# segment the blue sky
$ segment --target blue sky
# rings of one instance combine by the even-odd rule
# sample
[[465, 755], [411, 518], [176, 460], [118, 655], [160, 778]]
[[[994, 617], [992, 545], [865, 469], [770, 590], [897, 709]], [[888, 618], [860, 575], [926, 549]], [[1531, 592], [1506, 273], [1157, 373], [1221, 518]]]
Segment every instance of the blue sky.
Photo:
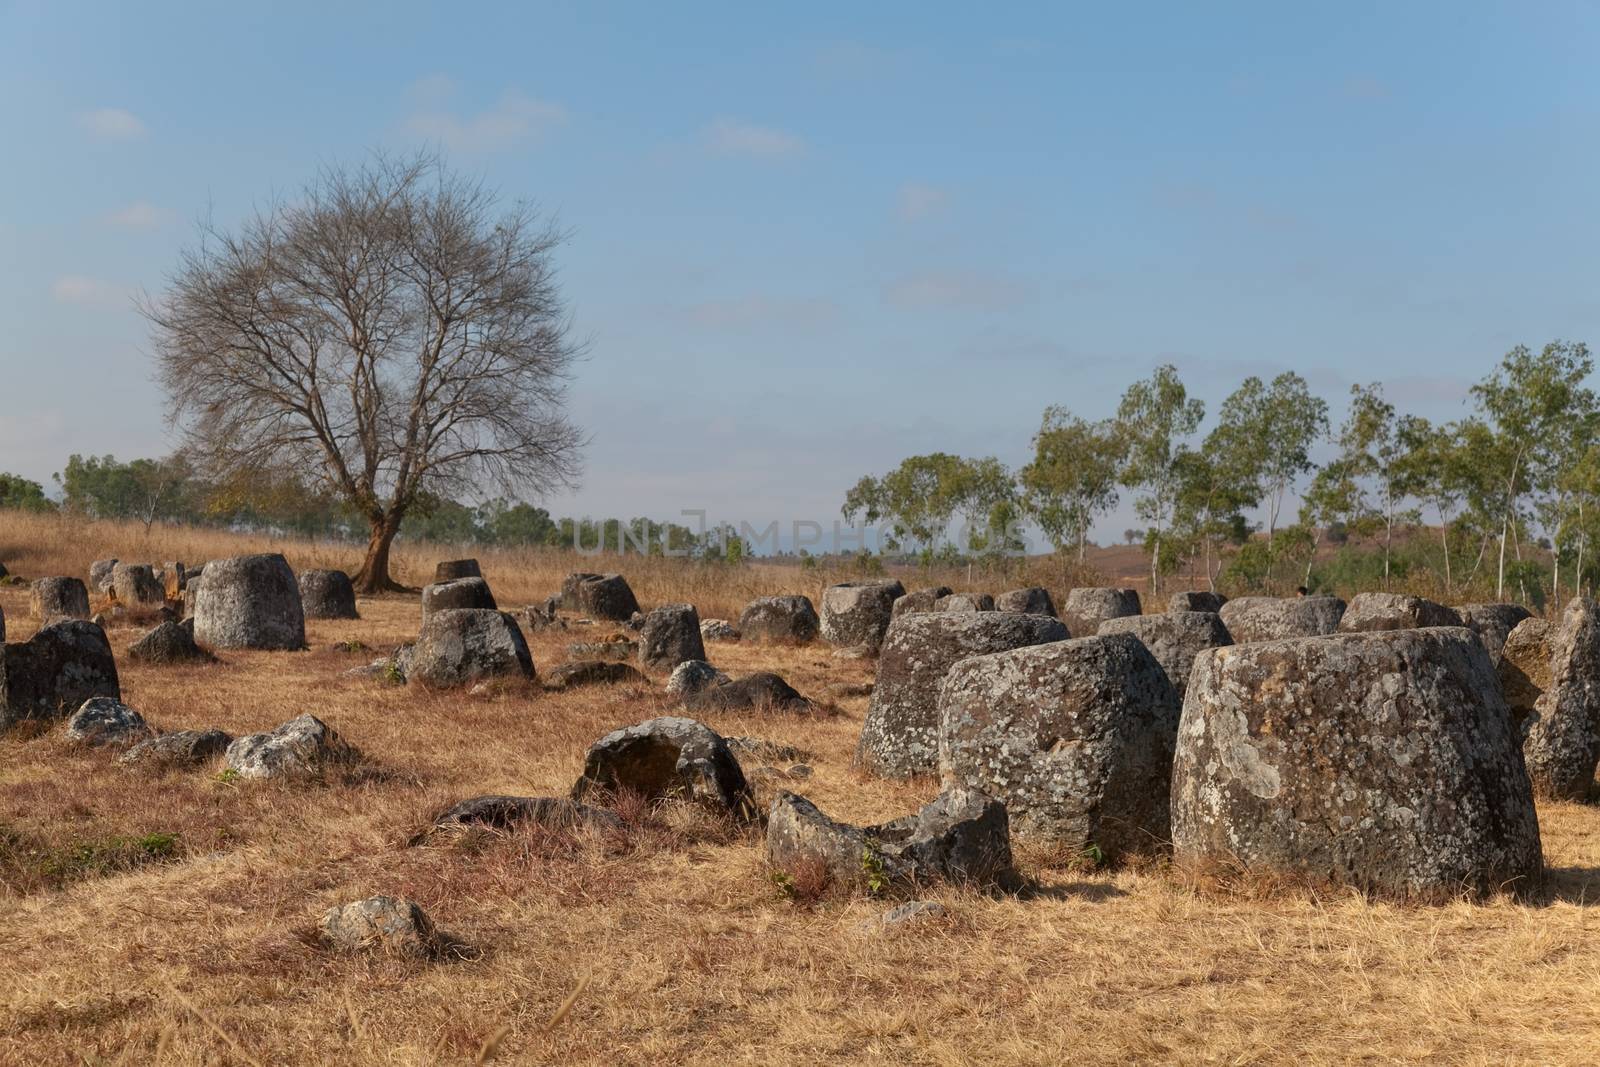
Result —
[[[594, 434], [582, 490], [545, 501], [555, 513], [672, 516], [687, 508], [731, 520], [834, 519], [847, 486], [914, 453], [943, 450], [1022, 463], [1045, 405], [1109, 415], [1127, 382], [1171, 361], [1212, 412], [1243, 375], [1298, 369], [1340, 414], [1350, 383], [1383, 379], [1397, 404], [1434, 418], [1460, 415], [1466, 390], [1514, 343], [1596, 339], [1600, 82], [1594, 72], [1600, 10], [1593, 3], [1414, 3], [1326, 4], [793, 5], [391, 4], [135, 5], [0, 3], [0, 441], [0, 467], [44, 481], [73, 453], [157, 454], [171, 447], [132, 292], [158, 289], [203, 213], [227, 224], [274, 194], [291, 194], [320, 164], [432, 143], [511, 197], [535, 200], [573, 233], [559, 260], [575, 323], [590, 349], [572, 388], [575, 417]], [[1113, 539], [1132, 520], [1123, 506], [1098, 531]]]

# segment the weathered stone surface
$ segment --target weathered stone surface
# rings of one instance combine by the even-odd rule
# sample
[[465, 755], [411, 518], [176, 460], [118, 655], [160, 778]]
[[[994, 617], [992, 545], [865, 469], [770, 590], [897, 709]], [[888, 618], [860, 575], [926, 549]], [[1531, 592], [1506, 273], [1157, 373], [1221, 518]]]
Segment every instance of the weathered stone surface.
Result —
[[1057, 620], [1042, 616], [991, 612], [913, 612], [893, 620], [878, 660], [875, 685], [856, 754], [857, 763], [873, 773], [894, 778], [934, 772], [938, 764], [938, 696], [948, 671], [959, 659], [1068, 638], [1067, 628]]
[[405, 671], [408, 682], [436, 688], [464, 687], [487, 679], [533, 679], [535, 669], [527, 644], [513, 616], [493, 609], [445, 609], [434, 611], [426, 617]]
[[1170, 612], [1162, 615], [1126, 616], [1101, 623], [1100, 634], [1129, 633], [1139, 638], [1150, 651], [1161, 666], [1176, 692], [1179, 700], [1183, 699], [1193, 661], [1197, 654], [1208, 649], [1234, 644], [1218, 613], [1208, 612]]
[[562, 610], [575, 613], [582, 611], [582, 606], [579, 589], [586, 582], [603, 578], [601, 574], [590, 572], [576, 572], [567, 575], [564, 579], [559, 597], [559, 605]]
[[[583, 575], [580, 580], [572, 583], [571, 593], [574, 606], [568, 609], [592, 619], [621, 622], [629, 619], [639, 608], [638, 602], [627, 581], [619, 574]], [[563, 587], [563, 607], [567, 599], [567, 587]], [[568, 582], [580, 576], [569, 576]]]
[[815, 639], [820, 629], [820, 622], [814, 606], [808, 597], [797, 595], [761, 597], [751, 601], [742, 612], [738, 625], [742, 637], [749, 641], [791, 644], [805, 644]]
[[1488, 656], [1474, 635], [1462, 628], [1428, 628], [1243, 644], [1197, 657], [1180, 726], [1173, 785], [1173, 838], [1179, 859], [1224, 862], [1284, 871], [1394, 896], [1435, 899], [1529, 884], [1539, 876], [1542, 860], [1530, 784]]
[[1096, 636], [1101, 623], [1108, 619], [1141, 614], [1140, 598], [1136, 590], [1129, 588], [1082, 587], [1069, 590], [1058, 615], [1073, 637]]
[[951, 667], [940, 696], [940, 772], [944, 787], [970, 789], [1004, 802], [1013, 832], [1077, 854], [1096, 846], [1105, 858], [1153, 850], [1169, 839], [1169, 795], [1172, 758], [1182, 703], [1163, 669], [1139, 638], [1127, 632], [1063, 641], [964, 659]]
[[166, 621], [157, 626], [142, 637], [127, 650], [129, 658], [137, 661], [160, 664], [195, 663], [215, 662], [215, 657], [198, 646], [194, 640], [191, 630], [180, 623]]
[[706, 642], [723, 642], [734, 643], [739, 641], [741, 637], [739, 630], [727, 620], [717, 619], [702, 620], [700, 627], [702, 640]]
[[875, 650], [880, 646], [891, 620], [893, 603], [906, 592], [900, 581], [887, 581], [839, 583], [825, 588], [821, 600], [821, 634], [826, 641], [837, 647], [867, 646]]
[[111, 592], [118, 605], [128, 612], [136, 615], [152, 613], [165, 607], [166, 599], [165, 585], [156, 575], [153, 567], [149, 565], [118, 562], [113, 569], [111, 576]]
[[303, 609], [306, 618], [321, 619], [359, 619], [354, 587], [350, 578], [345, 572], [338, 570], [310, 570], [300, 574], [298, 580]]
[[952, 594], [952, 590], [944, 585], [915, 590], [897, 598], [892, 607], [891, 618], [897, 618], [904, 614], [932, 612], [937, 610], [937, 604], [939, 600]]
[[221, 730], [210, 729], [203, 731], [188, 730], [168, 733], [140, 741], [119, 757], [119, 763], [154, 768], [190, 768], [198, 766], [223, 753], [234, 738]]
[[988, 593], [953, 593], [939, 598], [935, 603], [934, 610], [941, 612], [989, 612], [995, 610], [994, 598]]
[[87, 621], [69, 620], [45, 626], [25, 642], [7, 643], [0, 647], [0, 731], [26, 720], [54, 720], [71, 713], [92, 697], [102, 696], [121, 700], [118, 671], [103, 629]]
[[1460, 617], [1463, 625], [1477, 633], [1494, 663], [1499, 664], [1502, 651], [1511, 632], [1523, 621], [1531, 617], [1531, 613], [1521, 605], [1505, 603], [1475, 603], [1456, 606], [1455, 610]]
[[1502, 692], [1521, 736], [1525, 721], [1534, 711], [1537, 700], [1550, 687], [1551, 627], [1548, 620], [1530, 617], [1517, 624], [1509, 634], [1502, 648], [1497, 670]]
[[584, 660], [559, 665], [547, 671], [544, 677], [545, 688], [560, 690], [599, 685], [632, 684], [648, 684], [648, 679], [630, 664], [612, 661]]
[[359, 753], [332, 729], [308, 712], [267, 732], [243, 736], [231, 742], [226, 749], [226, 767], [242, 778], [251, 779], [318, 777], [359, 761]]
[[559, 616], [559, 597], [551, 597], [540, 604], [525, 606], [523, 620], [530, 632], [538, 632], [546, 630], [567, 629], [566, 621]]
[[1228, 603], [1228, 598], [1218, 593], [1207, 591], [1182, 591], [1172, 594], [1168, 602], [1168, 612], [1183, 612], [1194, 611], [1218, 613], [1224, 604]]
[[640, 643], [617, 634], [600, 641], [574, 642], [567, 646], [567, 654], [574, 659], [597, 659], [615, 662], [625, 662], [637, 657]]
[[469, 577], [428, 585], [423, 588], [421, 596], [422, 619], [424, 624], [433, 613], [446, 610], [498, 610], [498, 605], [486, 581], [480, 577]]
[[578, 803], [566, 797], [527, 797], [500, 795], [484, 795], [463, 800], [440, 814], [433, 822], [436, 829], [464, 829], [472, 827], [483, 827], [496, 830], [509, 830], [522, 826], [536, 825], [555, 830], [571, 830], [583, 828], [620, 829], [623, 823], [616, 814], [608, 810]]
[[658, 717], [613, 732], [596, 741], [588, 750], [583, 774], [573, 787], [572, 798], [579, 802], [627, 791], [653, 801], [671, 798], [690, 800], [743, 817], [753, 817], [752, 799], [740, 765], [724, 739], [704, 724], [682, 717]]
[[35, 580], [31, 585], [30, 606], [32, 615], [44, 625], [65, 620], [86, 620], [91, 616], [87, 590], [81, 580], [71, 577], [47, 577]]
[[160, 568], [155, 569], [155, 577], [163, 584], [166, 600], [179, 600], [188, 583], [189, 573], [182, 561], [165, 561]]
[[707, 659], [699, 627], [699, 618], [695, 608], [688, 604], [668, 604], [656, 608], [647, 615], [640, 631], [639, 648], [639, 662], [644, 670], [668, 673], [685, 661]]
[[1453, 609], [1424, 598], [1403, 594], [1383, 592], [1362, 592], [1352, 598], [1341, 617], [1337, 632], [1373, 632], [1439, 626], [1459, 627], [1463, 625], [1461, 618]]
[[1345, 602], [1335, 597], [1309, 596], [1286, 598], [1262, 597], [1241, 597], [1227, 601], [1218, 614], [1237, 644], [1324, 635], [1336, 632], [1345, 610]]
[[305, 648], [304, 617], [297, 580], [282, 554], [259, 554], [212, 561], [206, 565], [203, 578], [194, 590], [195, 639], [208, 648], [277, 650], [297, 650]]
[[1522, 724], [1522, 750], [1535, 795], [1582, 801], [1589, 793], [1600, 758], [1600, 602], [1577, 596], [1568, 602], [1557, 625], [1550, 632], [1549, 685], [1536, 701], [1533, 712]]
[[706, 687], [687, 696], [684, 703], [687, 708], [696, 711], [734, 711], [755, 710], [805, 713], [813, 710], [813, 705], [779, 676], [770, 672], [758, 672], [736, 680]]
[[704, 660], [688, 660], [679, 664], [674, 668], [665, 688], [670, 695], [687, 696], [730, 681], [730, 677]]
[[461, 559], [457, 560], [443, 561], [436, 564], [434, 584], [449, 582], [462, 578], [474, 577], [479, 578], [483, 577], [479, 562], [475, 559]]
[[420, 906], [408, 899], [386, 896], [377, 896], [333, 907], [320, 918], [319, 933], [327, 947], [346, 952], [372, 952], [384, 955], [430, 959], [442, 952], [443, 942], [432, 922]]
[[91, 697], [67, 720], [66, 737], [72, 741], [95, 747], [131, 745], [151, 737], [152, 731], [139, 712], [116, 699], [108, 697]]
[[1013, 868], [1006, 805], [971, 791], [947, 790], [917, 813], [881, 825], [861, 827], [834, 821], [803, 796], [781, 792], [770, 809], [766, 841], [766, 858], [778, 870], [791, 873], [820, 863], [832, 884], [857, 889], [906, 893], [936, 882], [969, 882], [987, 886], [1006, 878]]
[[1042, 587], [1030, 587], [1004, 592], [994, 599], [994, 610], [1013, 613], [1045, 615], [1053, 617], [1057, 614], [1053, 599], [1048, 590]]
[[93, 561], [90, 567], [88, 589], [100, 595], [108, 595], [112, 590], [112, 577], [114, 569], [119, 561], [113, 558]]

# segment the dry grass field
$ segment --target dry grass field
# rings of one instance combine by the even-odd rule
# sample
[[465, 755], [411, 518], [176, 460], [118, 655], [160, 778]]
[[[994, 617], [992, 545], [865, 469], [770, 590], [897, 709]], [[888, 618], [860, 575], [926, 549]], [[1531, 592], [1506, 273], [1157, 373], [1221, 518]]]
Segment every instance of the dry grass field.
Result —
[[[257, 732], [308, 710], [334, 726], [372, 761], [360, 776], [316, 786], [225, 782], [208, 773], [139, 774], [64, 743], [58, 730], [0, 736], [0, 1064], [903, 1063], [1299, 1063], [1595, 1064], [1600, 1056], [1600, 913], [1600, 810], [1550, 804], [1541, 813], [1549, 882], [1534, 900], [1416, 908], [1258, 883], [1202, 884], [1161, 863], [1106, 872], [1023, 851], [1018, 858], [1031, 887], [1013, 896], [935, 889], [947, 916], [888, 934], [857, 929], [887, 905], [871, 898], [791, 900], [769, 878], [756, 835], [676, 809], [631, 813], [625, 832], [601, 836], [522, 832], [410, 843], [437, 810], [475, 793], [563, 794], [579, 772], [585, 747], [604, 732], [669, 710], [657, 687], [441, 696], [342, 674], [416, 634], [414, 598], [363, 600], [359, 622], [309, 622], [307, 653], [229, 653], [210, 667], [139, 667], [121, 655], [141, 630], [113, 626], [125, 699], [158, 727]], [[0, 515], [0, 558], [16, 575], [83, 574], [94, 557], [195, 560], [271, 548], [296, 566], [355, 564], [348, 549], [179, 530], [68, 524]], [[867, 699], [843, 698], [834, 717], [731, 716], [709, 720], [715, 729], [802, 746], [816, 774], [798, 787], [830, 813], [856, 821], [899, 816], [935, 794], [935, 783], [890, 784], [859, 777], [849, 763]], [[332, 904], [380, 893], [408, 895], [466, 947], [459, 959], [430, 963], [330, 954], [311, 935], [317, 917]], [[693, 600], [704, 617], [729, 617], [758, 592], [818, 592], [830, 574], [757, 564], [733, 570], [633, 559], [625, 569], [643, 604]], [[825, 645], [797, 650], [714, 644], [711, 657], [731, 673], [773, 668], [808, 696], [871, 679], [871, 663], [832, 659]], [[503, 607], [535, 601], [593, 562], [553, 552], [480, 556]], [[12, 641], [32, 633], [25, 586], [0, 586]], [[555, 665], [579, 632], [530, 634], [536, 664]], [[400, 549], [399, 578], [425, 582], [439, 549]]]

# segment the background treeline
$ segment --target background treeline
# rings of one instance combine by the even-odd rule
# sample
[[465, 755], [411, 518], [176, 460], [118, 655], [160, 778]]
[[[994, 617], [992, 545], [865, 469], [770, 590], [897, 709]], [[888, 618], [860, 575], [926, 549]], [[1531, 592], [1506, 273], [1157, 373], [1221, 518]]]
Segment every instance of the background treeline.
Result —
[[[158, 459], [117, 460], [114, 456], [72, 456], [55, 478], [59, 503], [37, 482], [0, 472], [0, 507], [40, 512], [60, 510], [95, 519], [138, 521], [148, 528], [159, 521], [314, 539], [365, 542], [368, 524], [338, 496], [290, 476], [262, 474], [246, 482], [207, 481], [181, 453]], [[495, 498], [476, 507], [437, 497], [426, 497], [405, 519], [399, 539], [482, 546], [576, 548], [651, 554], [676, 553], [703, 559], [739, 560], [750, 553], [749, 542], [727, 526], [702, 531], [646, 518], [627, 519], [555, 518], [545, 509], [525, 502]]]
[[1014, 472], [994, 458], [968, 459], [943, 453], [910, 457], [886, 474], [863, 477], [845, 496], [844, 516], [888, 524], [896, 551], [915, 551], [926, 562], [972, 553], [1003, 556], [1024, 522], [1038, 527], [1059, 556], [1082, 558], [1092, 526], [1128, 494], [1145, 528], [1126, 535], [1144, 542], [1152, 589], [1171, 576], [1231, 592], [1283, 592], [1301, 584], [1344, 591], [1388, 587], [1397, 580], [1453, 598], [1472, 592], [1535, 603], [1594, 586], [1600, 563], [1589, 544], [1600, 532], [1600, 404], [1586, 383], [1594, 367], [1587, 346], [1557, 341], [1536, 352], [1520, 345], [1471, 390], [1471, 413], [1441, 424], [1398, 410], [1378, 383], [1353, 387], [1337, 418], [1298, 373], [1243, 380], [1207, 424], [1205, 404], [1189, 395], [1175, 368], [1166, 365], [1127, 388], [1112, 418], [1093, 420], [1056, 406], [1045, 411], [1029, 463]]

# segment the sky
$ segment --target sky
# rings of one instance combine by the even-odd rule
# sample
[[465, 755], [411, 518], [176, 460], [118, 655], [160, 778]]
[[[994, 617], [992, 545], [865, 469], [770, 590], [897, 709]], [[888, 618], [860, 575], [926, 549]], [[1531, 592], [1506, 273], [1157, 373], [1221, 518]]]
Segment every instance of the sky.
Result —
[[[572, 417], [591, 434], [581, 488], [542, 500], [554, 514], [831, 523], [855, 480], [931, 450], [1024, 463], [1046, 405], [1106, 417], [1130, 382], [1170, 362], [1212, 414], [1242, 377], [1298, 370], [1340, 417], [1351, 384], [1379, 380], [1401, 408], [1438, 419], [1463, 415], [1468, 391], [1514, 343], [1598, 339], [1600, 8], [1595, 3], [839, 4], [74, 4], [0, 2], [0, 469], [46, 482], [71, 454], [162, 455], [175, 444], [133, 295], [159, 291], [202, 216], [227, 226], [273, 197], [290, 197], [324, 165], [430, 146], [511, 200], [530, 200], [571, 234], [556, 260], [584, 357], [571, 386]], [[1107, 541], [1134, 522], [1126, 500], [1095, 529]]]

